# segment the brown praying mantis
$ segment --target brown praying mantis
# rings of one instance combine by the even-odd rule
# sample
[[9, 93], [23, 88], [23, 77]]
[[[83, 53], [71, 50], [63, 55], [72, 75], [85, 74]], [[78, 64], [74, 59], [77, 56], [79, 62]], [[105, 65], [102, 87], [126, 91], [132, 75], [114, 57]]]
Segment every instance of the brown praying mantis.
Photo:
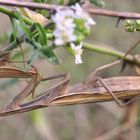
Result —
[[[35, 109], [42, 108], [47, 106], [68, 105], [66, 104], [84, 103], [98, 101], [100, 101], [104, 98], [105, 101], [110, 100], [115, 100], [115, 101], [119, 106], [123, 106], [130, 103], [138, 94], [140, 91], [140, 89], [138, 85], [140, 84], [140, 77], [122, 77], [105, 79], [105, 80], [97, 76], [98, 73], [110, 67], [120, 63], [124, 61], [123, 60], [128, 54], [136, 45], [135, 45], [125, 54], [123, 58], [119, 60], [109, 64], [102, 66], [98, 68], [93, 72], [82, 82], [70, 87], [69, 85], [70, 79], [70, 74], [60, 74], [50, 77], [46, 78], [42, 78], [40, 74], [37, 71], [35, 67], [33, 67], [34, 71], [24, 71], [20, 69], [16, 68], [4, 67], [0, 67], [0, 77], [3, 78], [8, 77], [27, 78], [31, 78], [31, 79], [26, 87], [16, 96], [14, 98], [6, 107], [0, 109], [0, 116], [5, 116], [29, 111]], [[40, 81], [49, 80], [58, 78], [62, 78], [63, 76], [63, 79], [57, 84], [45, 92], [37, 96], [31, 101], [24, 103], [22, 103], [26, 97], [30, 95], [31, 93], [34, 94], [35, 89], [38, 85]], [[118, 99], [125, 99], [126, 96], [123, 94], [119, 94], [123, 92], [129, 95], [127, 98], [133, 98], [125, 104], [121, 104], [123, 103]], [[130, 89], [131, 91], [134, 94], [130, 94]], [[116, 87], [117, 84], [117, 89]]]

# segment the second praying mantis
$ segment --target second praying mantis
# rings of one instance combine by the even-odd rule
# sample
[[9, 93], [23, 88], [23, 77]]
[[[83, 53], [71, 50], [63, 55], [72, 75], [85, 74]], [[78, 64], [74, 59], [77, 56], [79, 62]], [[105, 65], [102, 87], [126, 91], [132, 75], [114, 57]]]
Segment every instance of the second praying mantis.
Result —
[[[129, 82], [129, 80], [133, 89], [132, 93], [133, 92], [140, 91], [140, 89], [139, 89], [135, 87], [135, 89], [133, 88], [135, 83], [131, 83], [132, 79], [137, 84], [140, 84], [140, 82], [138, 83], [138, 78], [140, 81], [139, 77], [122, 77], [121, 76], [119, 80], [114, 78], [111, 83], [110, 79], [105, 80], [98, 76], [96, 75], [101, 71], [120, 63], [124, 61], [123, 60], [136, 45], [135, 45], [125, 54], [123, 58], [119, 60], [109, 64], [102, 66], [98, 68], [93, 72], [82, 82], [75, 85], [71, 87], [69, 85], [70, 78], [70, 74], [60, 74], [50, 77], [46, 78], [42, 78], [40, 74], [38, 73], [36, 68], [34, 66], [32, 71], [25, 71], [17, 68], [11, 67], [0, 67], [0, 77], [3, 78], [9, 77], [24, 78], [31, 78], [31, 79], [25, 88], [16, 96], [13, 99], [6, 107], [0, 109], [0, 116], [5, 116], [19, 113], [26, 112], [31, 110], [48, 106], [63, 105], [71, 104], [76, 103], [84, 103], [91, 102], [95, 100], [95, 96], [101, 96], [100, 92], [107, 92], [109, 96], [105, 97], [106, 99], [104, 100], [108, 100], [112, 98], [117, 104], [120, 107], [130, 103], [136, 97], [132, 96], [138, 94], [133, 94], [129, 96], [129, 98], [133, 97], [126, 104], [122, 104], [122, 103], [115, 94], [116, 90], [113, 89], [113, 83], [117, 81], [118, 80], [119, 84], [125, 84]], [[60, 82], [50, 89], [34, 98], [35, 99], [31, 101], [26, 103], [22, 103], [26, 97], [30, 95], [30, 94], [34, 95], [35, 88], [37, 87], [40, 81], [48, 80], [53, 79], [60, 78], [62, 77], [64, 78]], [[120, 86], [117, 87], [121, 89], [119, 90], [125, 90]], [[97, 90], [99, 93], [94, 95], [94, 91], [96, 94]], [[128, 93], [129, 92], [125, 91], [124, 92], [128, 94]], [[119, 94], [120, 91], [117, 89]], [[123, 97], [120, 96], [121, 100]]]

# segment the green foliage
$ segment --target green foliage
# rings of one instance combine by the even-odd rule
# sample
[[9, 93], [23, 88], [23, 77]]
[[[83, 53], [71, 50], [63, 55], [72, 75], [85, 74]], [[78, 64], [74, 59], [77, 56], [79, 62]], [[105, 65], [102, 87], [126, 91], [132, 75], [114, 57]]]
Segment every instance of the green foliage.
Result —
[[99, 7], [104, 7], [105, 6], [105, 2], [102, 0], [90, 0], [90, 2]]
[[36, 28], [39, 34], [38, 35], [38, 41], [41, 45], [41, 46], [45, 48], [47, 44], [47, 40], [46, 31], [39, 23], [35, 23]]
[[52, 49], [52, 47], [48, 47], [50, 48], [43, 49], [43, 47], [40, 51], [39, 49], [40, 56], [42, 56], [42, 57], [47, 59], [51, 64], [55, 64], [56, 65], [61, 63], [61, 61], [59, 57], [57, 57], [57, 56]]
[[[43, 16], [47, 16], [48, 15], [48, 11], [44, 10], [36, 10], [36, 12], [37, 12], [43, 15]], [[33, 0], [34, 2], [41, 3], [49, 3], [48, 0]]]
[[[12, 50], [16, 48], [17, 48], [18, 45], [25, 42], [29, 44], [30, 47], [31, 45], [32, 51], [32, 55], [29, 60], [29, 65], [33, 64], [38, 57], [41, 57], [47, 60], [52, 64], [60, 64], [61, 62], [60, 58], [59, 58], [55, 52], [56, 47], [65, 47], [70, 46], [70, 43], [73, 43], [78, 46], [86, 37], [90, 32], [90, 27], [87, 26], [91, 25], [92, 18], [91, 20], [89, 15], [89, 18], [88, 15], [84, 14], [84, 17], [80, 16], [76, 19], [77, 18], [74, 19], [72, 24], [68, 26], [68, 28], [64, 26], [65, 31], [59, 30], [63, 25], [61, 25], [62, 22], [57, 19], [56, 17], [56, 22], [51, 19], [50, 17], [50, 20], [44, 16], [43, 17], [43, 12], [44, 11], [40, 10], [33, 11], [27, 8], [20, 8], [14, 12], [15, 17], [10, 17], [13, 29], [13, 32], [11, 33], [10, 42], [9, 46], [4, 50], [8, 51]], [[44, 0], [34, 0], [34, 2], [43, 3], [47, 3], [50, 1]], [[79, 0], [72, 0], [74, 1], [69, 1], [70, 4], [74, 4], [77, 2], [82, 2]], [[32, 20], [31, 24], [27, 23], [25, 19], [25, 17], [30, 19]], [[56, 2], [60, 4], [65, 4], [65, 0], [60, 0]], [[72, 31], [73, 32], [69, 34], [67, 33], [67, 29]], [[80, 13], [84, 12], [81, 7]], [[75, 39], [71, 40], [72, 36], [74, 38], [75, 36]], [[74, 49], [75, 53], [74, 53], [76, 56], [76, 49]], [[71, 9], [73, 13], [76, 11]], [[63, 13], [67, 12], [64, 9]], [[67, 17], [66, 20], [64, 17], [65, 21], [63, 21], [63, 22], [67, 21]], [[62, 41], [62, 43], [57, 43], [55, 42], [60, 42]], [[66, 38], [66, 42], [63, 43], [64, 42]], [[77, 8], [75, 4], [75, 8]], [[70, 18], [74, 18], [74, 16]], [[58, 25], [56, 24], [60, 22]], [[57, 27], [56, 31], [55, 27]], [[55, 15], [54, 13], [53, 18]], [[92, 25], [94, 25], [93, 22]]]
[[77, 42], [79, 42], [83, 40], [84, 38], [85, 40], [85, 38], [90, 32], [90, 31], [87, 27], [86, 29], [84, 24], [86, 23], [81, 19], [75, 19], [74, 22], [79, 26], [76, 26], [75, 35], [76, 33], [77, 38]]
[[135, 20], [125, 20], [124, 26], [125, 24], [125, 30], [128, 32], [140, 31], [140, 20], [139, 19]]
[[60, 64], [61, 62], [59, 58], [58, 58], [54, 52], [54, 50], [56, 47], [57, 46], [53, 45], [48, 46], [47, 43], [48, 42], [47, 37], [47, 32], [48, 30], [43, 27], [40, 23], [35, 23], [31, 26], [27, 25], [22, 18], [22, 16], [18, 11], [16, 12], [18, 19], [18, 20], [11, 18], [11, 22], [13, 26], [13, 31], [10, 38], [10, 42], [12, 43], [18, 39], [18, 36], [22, 36], [20, 35], [23, 34], [23, 31], [25, 36], [24, 42], [25, 41], [31, 45], [33, 49], [33, 54], [30, 59], [29, 62], [30, 65], [32, 65], [39, 56], [43, 58], [48, 60], [51, 64]]

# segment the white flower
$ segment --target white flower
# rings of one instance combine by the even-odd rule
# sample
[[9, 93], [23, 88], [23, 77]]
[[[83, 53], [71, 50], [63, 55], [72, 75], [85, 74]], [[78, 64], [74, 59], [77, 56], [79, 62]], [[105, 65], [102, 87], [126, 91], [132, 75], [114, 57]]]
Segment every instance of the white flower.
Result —
[[74, 6], [70, 6], [73, 7], [71, 8], [75, 10], [75, 18], [77, 18], [85, 20], [85, 26], [86, 28], [90, 29], [90, 25], [95, 25], [96, 23], [89, 15], [89, 14], [84, 11], [78, 3], [77, 2]]
[[52, 20], [54, 21], [56, 25], [54, 26], [56, 26], [54, 31], [53, 33], [55, 37], [55, 44], [58, 45], [64, 45], [66, 43], [75, 41], [77, 39], [75, 34], [74, 33], [74, 29], [76, 26], [73, 21], [73, 11], [71, 10], [57, 10], [57, 12], [53, 17], [52, 15]]
[[83, 51], [82, 47], [83, 43], [82, 42], [78, 45], [73, 44], [75, 43], [70, 43], [72, 49], [73, 49], [75, 56], [75, 63], [77, 64], [81, 64], [82, 62], [81, 56]]
[[[83, 10], [79, 4], [78, 3], [74, 5], [76, 6], [71, 6], [71, 9], [57, 9], [57, 10], [56, 14], [52, 16], [52, 19], [55, 24], [55, 28], [53, 32], [55, 39], [54, 41], [55, 45], [64, 45], [68, 43], [76, 42], [78, 37], [76, 33], [77, 33], [76, 30], [77, 30], [82, 33], [83, 30], [87, 30], [84, 28], [88, 28], [86, 29], [90, 30], [90, 25], [94, 25], [95, 23], [95, 21], [84, 11]], [[76, 22], [74, 22], [78, 19], [78, 20], [82, 20], [83, 29], [79, 30], [75, 27], [77, 27], [80, 25]], [[83, 33], [84, 35], [84, 32]]]

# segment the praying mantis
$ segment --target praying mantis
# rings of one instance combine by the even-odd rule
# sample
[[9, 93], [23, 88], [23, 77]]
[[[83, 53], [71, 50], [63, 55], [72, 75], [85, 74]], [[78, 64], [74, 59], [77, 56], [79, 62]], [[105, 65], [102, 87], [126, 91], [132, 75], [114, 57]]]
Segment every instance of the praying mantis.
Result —
[[[124, 61], [123, 60], [136, 45], [135, 45], [125, 54], [123, 58], [112, 63], [102, 66], [98, 68], [88, 76], [87, 77], [83, 82], [76, 84], [72, 86], [69, 85], [70, 79], [70, 74], [60, 74], [45, 78], [42, 78], [35, 67], [33, 67], [33, 71], [29, 70], [30, 71], [25, 71], [21, 69], [8, 67], [0, 67], [0, 77], [3, 78], [9, 77], [24, 78], [31, 78], [31, 79], [27, 85], [19, 94], [15, 96], [11, 102], [5, 107], [0, 109], [0, 116], [5, 116], [20, 113], [29, 111], [35, 109], [51, 106], [63, 105], [79, 103], [84, 103], [97, 101], [101, 101], [103, 97], [105, 101], [110, 100], [114, 100], [117, 104], [117, 105], [121, 107], [128, 104], [133, 100], [134, 100], [140, 91], [140, 89], [138, 85], [140, 84], [140, 77], [124, 77], [105, 79], [105, 80], [98, 76], [96, 75], [101, 71], [120, 63]], [[35, 88], [39, 85], [40, 81], [51, 80], [51, 79], [55, 79], [58, 78], [63, 78], [59, 83], [55, 85], [51, 88], [35, 97], [33, 100], [25, 103], [22, 103], [26, 97], [30, 95], [30, 94], [34, 95]], [[118, 99], [125, 99], [126, 95], [118, 95], [123, 92], [130, 95], [126, 97], [132, 98], [126, 104], [122, 104], [122, 102]], [[114, 89], [116, 81], [118, 81], [118, 87], [116, 87], [120, 89]], [[129, 94], [129, 87], [133, 94]], [[94, 93], [99, 93], [97, 94]]]

